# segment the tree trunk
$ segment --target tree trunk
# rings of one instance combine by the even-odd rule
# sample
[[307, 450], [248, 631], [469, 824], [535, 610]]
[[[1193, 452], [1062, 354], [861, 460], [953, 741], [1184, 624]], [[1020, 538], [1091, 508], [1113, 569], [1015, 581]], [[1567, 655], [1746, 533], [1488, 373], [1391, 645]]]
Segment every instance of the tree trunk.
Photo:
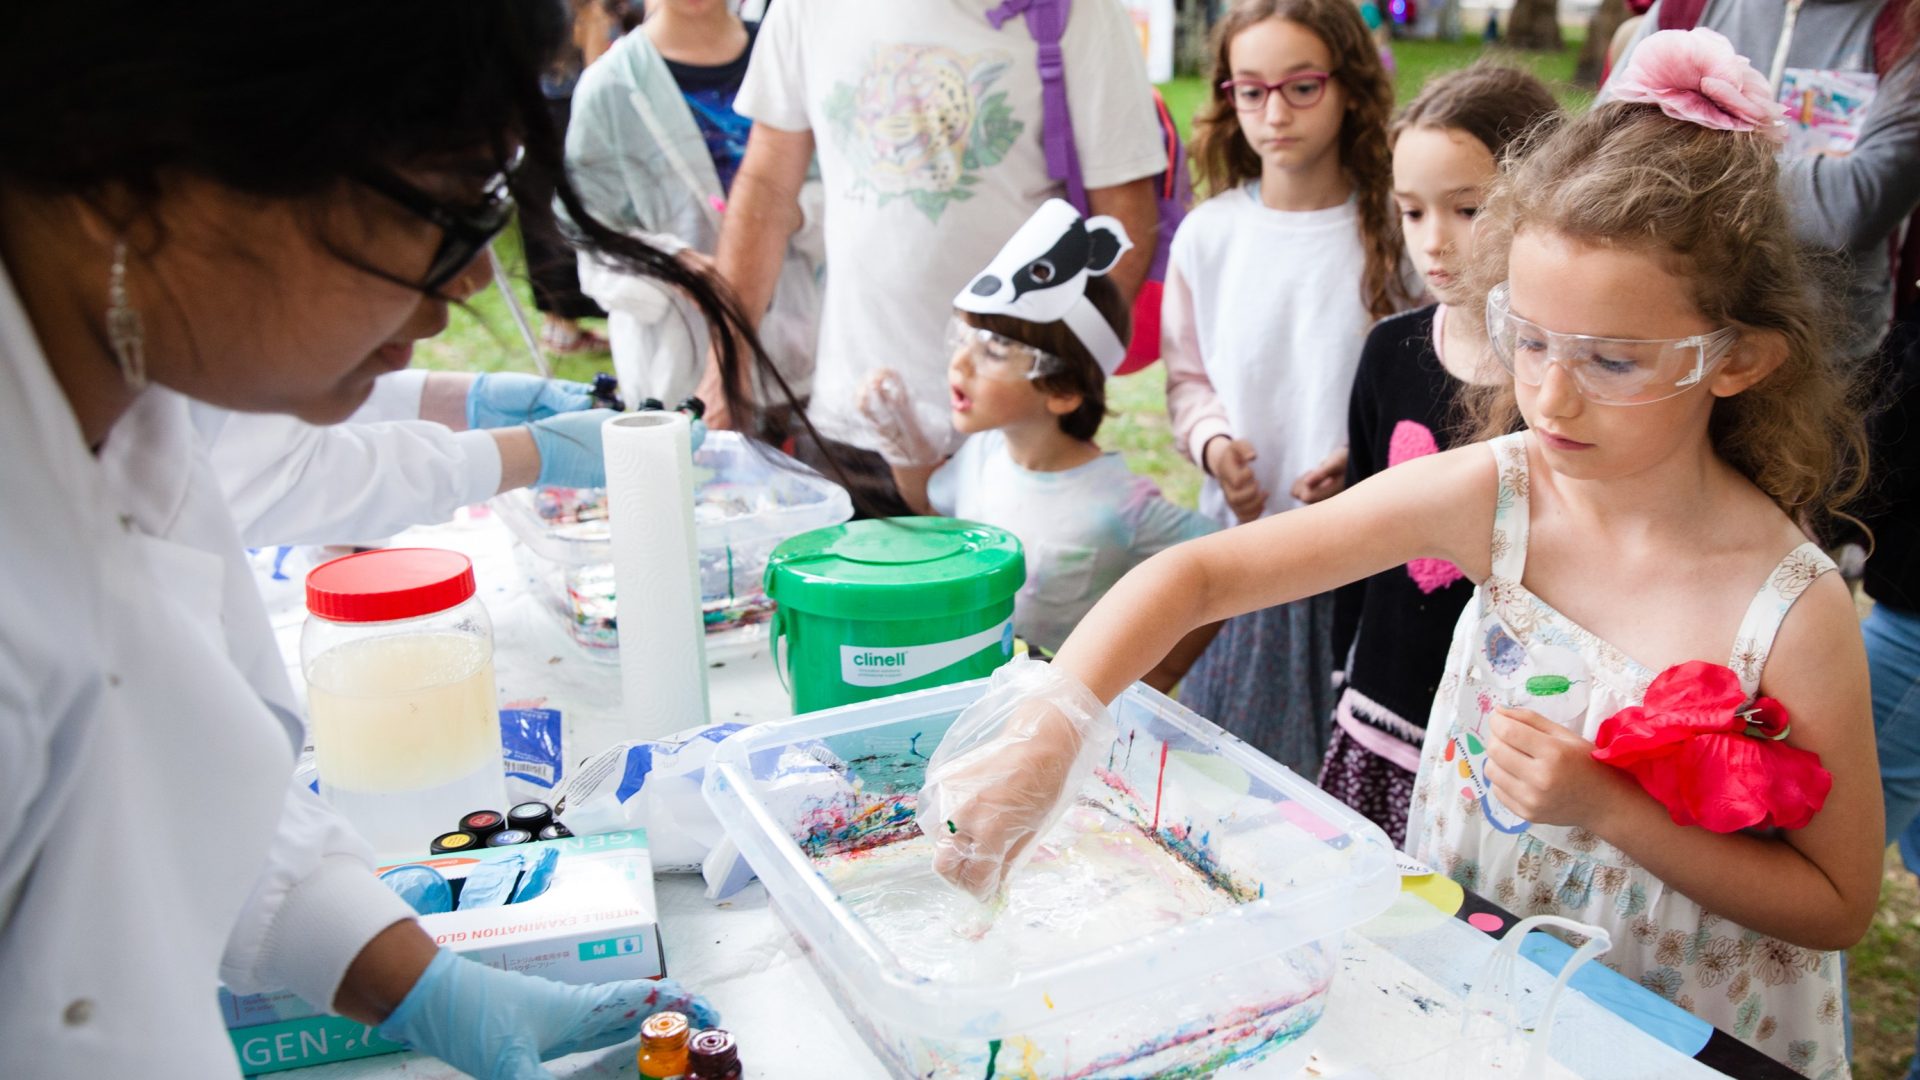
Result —
[[1597, 88], [1608, 48], [1618, 28], [1628, 16], [1625, 0], [1603, 0], [1589, 23], [1586, 41], [1576, 64], [1573, 80], [1578, 85]]
[[1505, 44], [1511, 48], [1538, 51], [1557, 51], [1564, 47], [1557, 15], [1557, 0], [1515, 0], [1508, 20]]
[[1212, 0], [1180, 0], [1176, 16], [1175, 57], [1176, 72], [1182, 75], [1195, 75], [1206, 77], [1209, 73], [1211, 60], [1208, 50], [1210, 38]]

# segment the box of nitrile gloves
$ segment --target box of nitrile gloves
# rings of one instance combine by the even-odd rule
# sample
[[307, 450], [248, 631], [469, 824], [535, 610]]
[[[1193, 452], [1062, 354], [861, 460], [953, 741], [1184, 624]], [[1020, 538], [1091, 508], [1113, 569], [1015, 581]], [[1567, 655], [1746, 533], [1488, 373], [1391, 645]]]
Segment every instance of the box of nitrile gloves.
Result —
[[[580, 984], [664, 976], [665, 966], [656, 921], [651, 865], [645, 830], [631, 830], [483, 850], [472, 855], [438, 856], [418, 861], [446, 877], [458, 903], [470, 874], [483, 865], [520, 856], [531, 868], [546, 849], [558, 852], [550, 884], [539, 895], [517, 902], [423, 915], [420, 924], [439, 944], [489, 966]], [[219, 1002], [244, 1073], [251, 1075], [396, 1051], [402, 1048], [364, 1025], [326, 1013], [287, 991], [239, 996], [221, 988]], [[529, 875], [523, 872], [515, 889], [524, 889]]]

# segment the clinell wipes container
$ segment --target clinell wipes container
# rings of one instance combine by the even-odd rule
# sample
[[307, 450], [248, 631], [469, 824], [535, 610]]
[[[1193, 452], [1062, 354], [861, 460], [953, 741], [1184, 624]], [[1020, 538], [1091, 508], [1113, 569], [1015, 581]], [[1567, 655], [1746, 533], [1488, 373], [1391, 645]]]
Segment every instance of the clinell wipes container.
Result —
[[1012, 657], [1014, 596], [1026, 578], [1019, 540], [1002, 529], [958, 519], [926, 517], [859, 521], [808, 532], [785, 541], [770, 556], [765, 577], [767, 594], [776, 601], [774, 658], [790, 688], [796, 714], [983, 677]]

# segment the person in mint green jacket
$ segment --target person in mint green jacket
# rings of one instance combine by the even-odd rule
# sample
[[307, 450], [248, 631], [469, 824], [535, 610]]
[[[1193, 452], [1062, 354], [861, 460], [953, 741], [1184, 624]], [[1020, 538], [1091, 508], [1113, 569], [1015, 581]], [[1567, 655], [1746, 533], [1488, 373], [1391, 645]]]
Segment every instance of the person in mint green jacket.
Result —
[[[694, 265], [710, 269], [732, 179], [744, 152], [750, 123], [731, 106], [746, 70], [758, 24], [743, 22], [723, 5], [682, 0], [656, 0], [640, 29], [625, 36], [583, 73], [576, 88], [566, 142], [566, 166], [585, 203], [597, 216]], [[671, 403], [694, 393], [705, 363], [708, 340], [704, 321], [680, 293], [581, 253], [578, 266], [583, 290], [607, 309], [615, 368], [627, 401], [652, 397]], [[824, 276], [818, 179], [809, 179], [772, 305], [759, 330], [768, 352], [797, 395], [804, 395], [810, 382]]]

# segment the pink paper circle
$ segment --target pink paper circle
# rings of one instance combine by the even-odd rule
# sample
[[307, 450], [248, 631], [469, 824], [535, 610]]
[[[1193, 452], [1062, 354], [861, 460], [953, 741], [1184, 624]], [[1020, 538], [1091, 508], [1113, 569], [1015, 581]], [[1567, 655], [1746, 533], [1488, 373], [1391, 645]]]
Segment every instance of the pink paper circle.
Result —
[[1469, 915], [1466, 921], [1472, 926], [1486, 933], [1491, 934], [1501, 929], [1505, 924], [1503, 919], [1496, 915], [1484, 912], [1477, 912]]

